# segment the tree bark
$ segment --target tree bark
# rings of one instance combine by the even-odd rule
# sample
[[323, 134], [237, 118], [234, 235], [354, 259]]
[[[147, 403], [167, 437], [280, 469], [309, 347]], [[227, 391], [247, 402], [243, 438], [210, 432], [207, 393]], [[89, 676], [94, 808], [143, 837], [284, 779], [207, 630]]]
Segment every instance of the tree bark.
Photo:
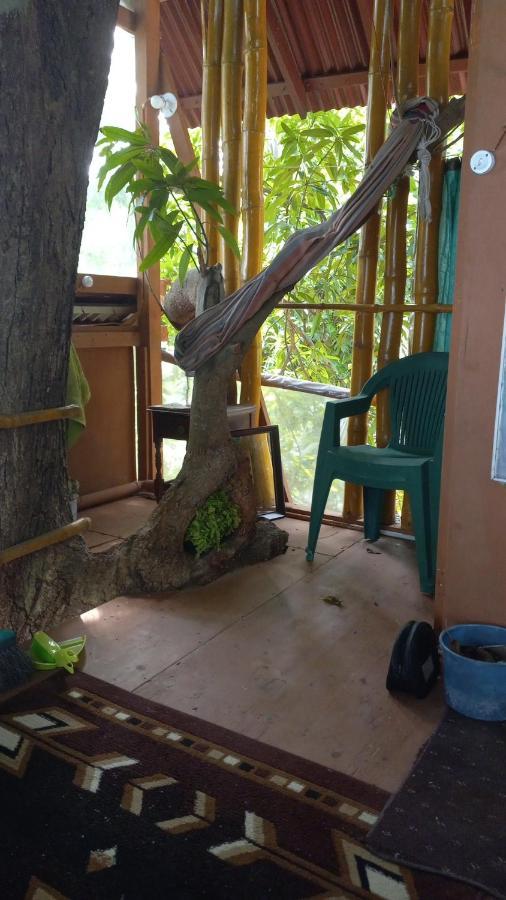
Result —
[[[85, 209], [89, 166], [98, 130], [108, 76], [118, 0], [70, 0], [48, 3], [43, 0], [10, 0], [0, 8], [0, 166], [3, 174], [0, 191], [0, 255], [2, 278], [0, 297], [0, 410], [6, 414], [58, 407], [65, 403], [68, 356], [76, 270]], [[65, 423], [61, 422], [0, 431], [0, 550], [69, 521], [66, 468]], [[34, 583], [44, 577], [43, 555], [37, 554], [31, 571]], [[22, 604], [22, 598], [12, 596], [11, 601]]]

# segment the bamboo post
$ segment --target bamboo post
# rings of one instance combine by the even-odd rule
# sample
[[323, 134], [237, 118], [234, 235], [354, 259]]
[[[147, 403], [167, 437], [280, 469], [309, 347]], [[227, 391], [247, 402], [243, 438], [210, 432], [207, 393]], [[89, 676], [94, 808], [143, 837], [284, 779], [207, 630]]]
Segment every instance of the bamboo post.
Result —
[[[223, 27], [223, 0], [209, 0], [206, 13], [206, 2], [202, 0], [203, 71], [201, 120], [202, 128], [202, 178], [219, 184], [219, 152], [220, 118], [221, 58]], [[215, 265], [218, 261], [219, 234], [214, 220], [205, 214], [203, 221], [209, 247], [208, 265]]]
[[[406, 281], [406, 226], [410, 179], [408, 175], [402, 175], [395, 183], [395, 192], [387, 203], [385, 245], [384, 298], [385, 312], [382, 321], [377, 367], [380, 369], [399, 357], [403, 318], [402, 313], [385, 311], [388, 307], [404, 304]], [[398, 52], [396, 79], [396, 91], [397, 101], [401, 106], [407, 100], [418, 95], [420, 0], [401, 0], [399, 21]], [[383, 392], [377, 397], [376, 420], [376, 442], [378, 447], [386, 446], [390, 438], [390, 420], [387, 394]], [[395, 492], [389, 492], [384, 509], [384, 523], [391, 524], [395, 519]]]
[[[437, 290], [438, 238], [441, 209], [444, 162], [441, 151], [434, 151], [430, 165], [430, 197], [432, 212], [432, 217], [430, 222], [420, 220], [418, 224], [414, 295], [415, 303], [430, 304], [438, 302]], [[429, 23], [427, 53], [427, 94], [441, 105], [448, 103], [451, 31], [454, 5], [453, 0], [431, 0], [429, 15]], [[432, 350], [434, 337], [435, 325], [434, 317], [419, 313], [415, 317], [412, 345], [412, 353]]]
[[[136, 348], [137, 436], [138, 475], [141, 480], [153, 478], [155, 469], [150, 417], [147, 409], [150, 405], [160, 403], [162, 398], [161, 344], [160, 337], [160, 309], [158, 304], [160, 279], [160, 264], [156, 263], [146, 272], [139, 274], [137, 285], [140, 346]], [[149, 105], [148, 98], [157, 93], [159, 84], [160, 26], [160, 5], [158, 0], [134, 0], [130, 4], [136, 13], [135, 50], [136, 70], [136, 102], [138, 113], [145, 124], [149, 127], [153, 142], [158, 145], [159, 139], [158, 113]], [[151, 236], [146, 232], [140, 243], [140, 256], [145, 257], [154, 244]]]
[[[244, 46], [245, 81], [243, 131], [242, 204], [243, 240], [241, 275], [243, 283], [258, 273], [262, 268], [264, 224], [263, 183], [263, 164], [265, 124], [267, 109], [267, 31], [266, 0], [244, 0], [245, 41]], [[258, 426], [261, 401], [262, 336], [259, 330], [244, 358], [241, 369], [241, 403], [255, 404], [256, 410], [253, 424]], [[250, 448], [258, 503], [261, 507], [269, 505], [273, 495], [272, 472], [267, 441], [264, 436], [251, 441]]]
[[[365, 166], [369, 165], [384, 141], [390, 54], [389, 31], [390, 27], [389, 0], [375, 0], [371, 37], [371, 51], [369, 69]], [[358, 263], [356, 297], [357, 304], [371, 304], [375, 299], [380, 223], [380, 205], [377, 212], [370, 217], [361, 230]], [[373, 349], [374, 317], [371, 312], [357, 312], [355, 320], [351, 381], [351, 395], [358, 393], [371, 374]], [[343, 510], [344, 519], [357, 520], [362, 512], [362, 493], [360, 487], [346, 483]], [[351, 417], [348, 428], [348, 442], [353, 445], [367, 442], [367, 415]]]
[[[437, 275], [439, 226], [441, 211], [444, 162], [441, 151], [435, 151], [430, 162], [430, 184], [431, 222], [419, 220], [416, 251], [414, 298], [416, 304], [427, 305], [438, 303], [438, 280]], [[427, 52], [427, 94], [441, 105], [448, 103], [450, 60], [451, 31], [454, 5], [452, 0], [431, 0], [429, 15], [429, 22]], [[415, 314], [411, 352], [416, 353], [432, 350], [435, 331], [435, 316], [422, 312]], [[412, 528], [409, 501], [405, 496], [402, 513], [402, 527], [408, 530]]]
[[[225, 196], [235, 209], [235, 214], [224, 212], [224, 224], [237, 240], [241, 197], [241, 142], [242, 120], [242, 77], [243, 71], [242, 54], [243, 32], [243, 0], [224, 0], [224, 15], [221, 66], [221, 106], [223, 170], [222, 185]], [[240, 262], [229, 246], [223, 240], [221, 251], [223, 266], [225, 296], [230, 296], [240, 285]]]
[[[243, 0], [224, 0], [224, 11], [221, 65], [221, 105], [222, 151], [223, 168], [222, 185], [225, 196], [235, 209], [234, 213], [225, 212], [223, 216], [225, 225], [237, 240], [238, 236], [241, 196], [241, 155], [242, 133], [242, 85], [243, 67], [242, 54], [244, 17]], [[226, 242], [222, 238], [220, 246], [220, 254], [223, 264], [224, 289], [225, 297], [233, 293], [240, 285], [240, 261]], [[237, 403], [237, 381], [235, 375], [229, 383], [227, 393], [229, 405]]]
[[[263, 200], [263, 160], [265, 125], [267, 106], [267, 41], [266, 0], [245, 0], [244, 6], [245, 16], [245, 96], [243, 134], [243, 187], [242, 204], [243, 238], [242, 278], [243, 283], [258, 273], [262, 267], [264, 217]], [[258, 424], [260, 402], [261, 352], [261, 335], [259, 331], [244, 359], [241, 371], [241, 403], [255, 403], [257, 408], [255, 424]]]

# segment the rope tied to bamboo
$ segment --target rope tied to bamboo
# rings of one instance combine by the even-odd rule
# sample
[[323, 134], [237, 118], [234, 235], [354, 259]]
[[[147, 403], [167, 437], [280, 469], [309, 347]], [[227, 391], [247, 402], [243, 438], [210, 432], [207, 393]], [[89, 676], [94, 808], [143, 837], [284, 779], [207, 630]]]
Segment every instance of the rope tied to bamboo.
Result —
[[407, 99], [400, 110], [395, 110], [392, 116], [392, 129], [398, 126], [401, 119], [412, 118], [419, 122], [422, 110], [431, 112], [424, 119], [424, 128], [416, 149], [417, 157], [419, 164], [419, 183], [418, 202], [420, 218], [428, 222], [432, 220], [432, 213], [430, 197], [430, 164], [432, 156], [429, 146], [433, 146], [441, 136], [441, 130], [435, 121], [439, 108], [438, 104], [429, 97]]
[[421, 219], [431, 223], [432, 219], [432, 210], [430, 196], [430, 164], [432, 155], [428, 147], [441, 136], [441, 129], [433, 122], [428, 124], [427, 130], [420, 142], [417, 148], [417, 157], [420, 163], [419, 182], [419, 192], [418, 196], [419, 212]]

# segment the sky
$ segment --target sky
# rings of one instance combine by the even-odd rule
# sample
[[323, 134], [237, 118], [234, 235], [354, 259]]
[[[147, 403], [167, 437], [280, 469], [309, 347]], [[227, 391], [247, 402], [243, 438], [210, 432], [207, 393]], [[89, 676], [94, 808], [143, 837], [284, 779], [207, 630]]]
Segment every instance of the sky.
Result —
[[[83, 232], [78, 270], [83, 274], [87, 273], [132, 276], [136, 276], [136, 258], [133, 246], [133, 222], [128, 220], [125, 204], [114, 203], [109, 211], [103, 198], [103, 192], [97, 192], [97, 177], [102, 161], [99, 151], [95, 150], [90, 168], [90, 177], [85, 224]], [[109, 80], [102, 114], [101, 125], [113, 125], [135, 130], [135, 102], [136, 94], [134, 37], [120, 28], [116, 28]]]

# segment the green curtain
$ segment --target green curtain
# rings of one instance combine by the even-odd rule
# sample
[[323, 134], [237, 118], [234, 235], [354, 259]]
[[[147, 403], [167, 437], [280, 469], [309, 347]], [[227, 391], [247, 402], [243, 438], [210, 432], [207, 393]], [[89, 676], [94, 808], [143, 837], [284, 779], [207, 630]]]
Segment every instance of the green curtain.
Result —
[[[439, 304], [452, 304], [454, 299], [455, 270], [460, 194], [461, 167], [459, 160], [449, 160], [444, 177], [442, 201], [442, 209], [439, 234], [438, 263], [438, 283], [439, 287], [438, 300]], [[434, 350], [448, 352], [450, 348], [452, 321], [452, 314], [443, 313], [437, 316], [434, 343]]]

